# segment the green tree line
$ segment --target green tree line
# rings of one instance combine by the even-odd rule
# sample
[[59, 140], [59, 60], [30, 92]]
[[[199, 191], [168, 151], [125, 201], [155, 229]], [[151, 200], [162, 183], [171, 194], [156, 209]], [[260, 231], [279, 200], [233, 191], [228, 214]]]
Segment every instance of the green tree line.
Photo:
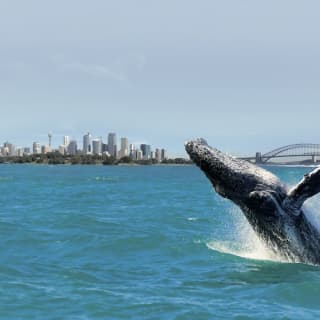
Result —
[[[41, 164], [60, 165], [64, 164], [79, 165], [114, 165], [125, 164], [148, 165], [152, 165], [160, 163], [155, 159], [141, 160], [134, 160], [129, 157], [124, 157], [120, 159], [116, 159], [112, 157], [105, 155], [63, 155], [58, 152], [50, 152], [52, 153], [40, 154], [26, 155], [21, 157], [13, 156], [4, 156], [0, 157], [0, 164], [6, 163], [25, 164], [29, 163], [32, 164]], [[177, 158], [173, 159], [166, 159], [160, 164], [191, 164], [192, 162], [183, 158]]]

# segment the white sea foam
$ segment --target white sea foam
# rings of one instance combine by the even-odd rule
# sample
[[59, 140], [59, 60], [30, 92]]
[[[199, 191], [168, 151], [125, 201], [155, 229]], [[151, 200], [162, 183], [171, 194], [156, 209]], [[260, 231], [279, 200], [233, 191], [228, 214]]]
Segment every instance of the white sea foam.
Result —
[[244, 243], [236, 243], [225, 241], [210, 241], [207, 245], [208, 248], [219, 252], [234, 255], [245, 258], [249, 259], [260, 260], [267, 260], [281, 262], [286, 262], [282, 258], [276, 255], [270, 250], [258, 239], [256, 242]]
[[[98, 176], [94, 178], [94, 180], [99, 181], [114, 182], [118, 182], [119, 178], [118, 180], [118, 177], [114, 177], [102, 176]], [[89, 180], [91, 180], [90, 178]]]
[[262, 242], [255, 233], [243, 215], [238, 208], [230, 209], [230, 213], [232, 217], [232, 226], [230, 226], [230, 233], [226, 236], [232, 235], [232, 239], [224, 240], [211, 240], [206, 244], [208, 248], [219, 252], [238, 256], [249, 259], [260, 260], [268, 260], [280, 262], [286, 262], [283, 258], [277, 255]]

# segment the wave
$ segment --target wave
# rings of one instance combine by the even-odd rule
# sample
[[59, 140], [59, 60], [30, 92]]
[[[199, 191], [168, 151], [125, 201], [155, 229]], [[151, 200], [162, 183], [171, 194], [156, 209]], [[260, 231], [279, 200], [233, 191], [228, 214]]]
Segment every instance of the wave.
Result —
[[270, 250], [263, 245], [262, 242], [258, 243], [258, 242], [253, 245], [250, 245], [242, 243], [237, 243], [237, 244], [227, 241], [217, 241], [213, 240], [206, 244], [208, 248], [221, 253], [228, 254], [248, 259], [257, 260], [265, 260], [277, 262], [290, 262], [285, 260], [281, 257], [276, 255]]
[[278, 262], [290, 262], [281, 256], [276, 254], [272, 249], [267, 247], [265, 243], [257, 236], [239, 208], [230, 208], [228, 213], [231, 215], [232, 224], [227, 226], [224, 234], [228, 239], [221, 240], [211, 239], [206, 244], [209, 249], [217, 251], [221, 253], [229, 254], [248, 259], [273, 261]]

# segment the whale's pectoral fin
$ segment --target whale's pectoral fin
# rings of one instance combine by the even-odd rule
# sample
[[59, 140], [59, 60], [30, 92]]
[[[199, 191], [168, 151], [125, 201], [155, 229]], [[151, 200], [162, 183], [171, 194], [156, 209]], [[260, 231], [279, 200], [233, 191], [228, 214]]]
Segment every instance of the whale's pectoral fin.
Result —
[[300, 210], [304, 202], [309, 198], [320, 192], [320, 167], [317, 167], [316, 169], [309, 173], [305, 175], [303, 179], [294, 187], [288, 192], [288, 196], [284, 201], [284, 206], [289, 209], [294, 210], [292, 211]]

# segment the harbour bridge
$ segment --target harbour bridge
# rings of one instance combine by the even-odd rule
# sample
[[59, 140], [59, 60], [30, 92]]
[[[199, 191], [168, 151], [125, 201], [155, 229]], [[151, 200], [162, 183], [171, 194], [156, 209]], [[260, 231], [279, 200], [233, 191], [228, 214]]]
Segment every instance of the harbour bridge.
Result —
[[[320, 144], [301, 143], [299, 144], [293, 144], [281, 147], [268, 152], [263, 154], [258, 151], [254, 157], [243, 157], [239, 158], [242, 159], [254, 162], [258, 164], [264, 164], [268, 162], [272, 162], [277, 159], [284, 158], [280, 160], [283, 160], [291, 158], [296, 158], [293, 160], [298, 161], [309, 160], [309, 162], [317, 163], [317, 157], [320, 157]], [[290, 161], [285, 161], [288, 162]]]

